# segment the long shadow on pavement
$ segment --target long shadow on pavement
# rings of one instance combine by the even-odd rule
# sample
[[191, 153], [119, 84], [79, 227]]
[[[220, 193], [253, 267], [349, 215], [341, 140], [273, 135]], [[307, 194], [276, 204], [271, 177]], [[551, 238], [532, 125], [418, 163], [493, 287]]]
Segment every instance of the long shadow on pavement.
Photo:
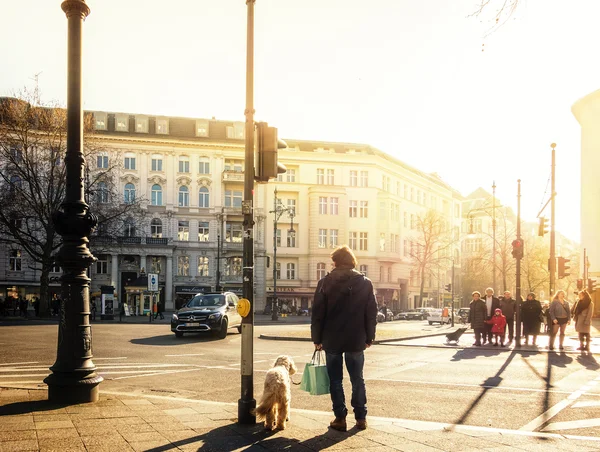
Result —
[[0, 406], [0, 417], [8, 415], [15, 415], [30, 414], [36, 412], [58, 410], [70, 405], [64, 404], [58, 404], [45, 400], [36, 400], [34, 401], [24, 401], [11, 403], [6, 405]]
[[278, 431], [265, 431], [261, 423], [254, 426], [244, 426], [232, 425], [215, 428], [208, 432], [199, 435], [173, 442], [169, 445], [159, 446], [148, 450], [145, 452], [160, 452], [172, 450], [176, 447], [183, 447], [187, 449], [195, 443], [202, 442], [196, 451], [213, 452], [230, 450], [257, 451], [273, 450], [298, 451], [322, 450], [333, 446], [347, 440], [357, 433], [357, 429], [351, 429], [345, 433], [329, 430], [319, 435], [303, 440], [278, 435]]

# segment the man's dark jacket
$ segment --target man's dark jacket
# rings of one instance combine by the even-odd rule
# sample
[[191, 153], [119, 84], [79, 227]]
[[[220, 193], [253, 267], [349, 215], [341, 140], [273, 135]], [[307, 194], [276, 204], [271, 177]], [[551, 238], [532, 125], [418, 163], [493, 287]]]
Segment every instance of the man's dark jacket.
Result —
[[[480, 298], [484, 303], [486, 307], [486, 319], [489, 320], [495, 314], [495, 310], [500, 307], [500, 300], [497, 298], [493, 296], [492, 297], [491, 314], [487, 316], [487, 308], [486, 297], [485, 295]], [[490, 327], [491, 329], [491, 324]]]
[[510, 299], [504, 298], [500, 298], [500, 306], [502, 313], [506, 317], [507, 321], [513, 321], [515, 317], [517, 307], [516, 306], [516, 300], [509, 298]]
[[311, 322], [311, 335], [313, 343], [322, 344], [325, 351], [330, 353], [351, 352], [362, 351], [375, 339], [377, 308], [372, 282], [366, 277], [354, 269], [348, 269], [336, 268], [319, 281], [314, 298]]

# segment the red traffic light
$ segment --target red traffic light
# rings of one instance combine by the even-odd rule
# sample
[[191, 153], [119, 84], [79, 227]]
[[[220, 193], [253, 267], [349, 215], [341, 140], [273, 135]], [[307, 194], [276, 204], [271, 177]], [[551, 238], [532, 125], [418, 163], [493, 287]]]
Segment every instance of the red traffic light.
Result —
[[512, 242], [512, 248], [513, 246], [512, 253], [513, 257], [517, 259], [521, 259], [523, 256], [523, 240], [521, 239], [517, 239]]

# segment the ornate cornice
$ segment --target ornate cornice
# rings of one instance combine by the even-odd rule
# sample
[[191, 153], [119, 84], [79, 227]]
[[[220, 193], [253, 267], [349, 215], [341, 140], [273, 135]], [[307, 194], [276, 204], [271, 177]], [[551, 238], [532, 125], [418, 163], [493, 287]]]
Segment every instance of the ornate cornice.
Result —
[[167, 179], [163, 177], [158, 175], [154, 175], [154, 176], [148, 178], [148, 182], [154, 184], [160, 184], [162, 185], [167, 183]]
[[140, 178], [139, 177], [132, 174], [121, 175], [121, 180], [126, 182], [129, 183], [135, 183], [139, 182]]
[[197, 182], [198, 186], [203, 186], [210, 187], [212, 183], [212, 180], [209, 178], [205, 176], [204, 176], [197, 178]]
[[189, 186], [191, 183], [191, 178], [188, 176], [180, 176], [176, 179], [177, 185], [184, 185]]

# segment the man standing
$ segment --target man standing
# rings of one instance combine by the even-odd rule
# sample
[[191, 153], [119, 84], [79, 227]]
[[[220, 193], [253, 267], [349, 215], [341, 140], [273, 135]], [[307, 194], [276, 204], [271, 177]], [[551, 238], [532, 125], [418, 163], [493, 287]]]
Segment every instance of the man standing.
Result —
[[358, 429], [363, 430], [367, 428], [366, 388], [363, 376], [364, 358], [364, 350], [372, 345], [375, 338], [377, 309], [373, 286], [370, 280], [355, 269], [358, 261], [348, 246], [340, 246], [331, 253], [334, 269], [319, 281], [314, 298], [311, 322], [311, 335], [316, 350], [325, 350], [328, 375], [330, 380], [330, 393], [335, 419], [330, 422], [330, 427], [339, 431], [347, 431], [346, 417], [348, 411], [346, 407], [342, 381], [343, 377], [343, 358], [344, 356], [352, 387], [352, 397], [351, 401]]
[[[500, 307], [500, 303], [498, 298], [494, 297], [494, 288], [487, 288], [485, 292], [486, 294], [484, 301], [486, 306], [486, 321], [491, 319], [494, 314], [496, 309]], [[485, 331], [483, 339], [483, 344], [485, 344], [487, 339], [492, 344], [492, 324], [488, 323], [485, 323]]]
[[516, 311], [516, 300], [512, 299], [510, 291], [504, 291], [504, 297], [500, 301], [500, 306], [502, 313], [506, 318], [507, 325], [508, 331], [508, 344], [512, 343], [514, 336], [514, 319]]
[[471, 325], [474, 331], [476, 342], [472, 345], [478, 346], [482, 346], [481, 339], [482, 335], [485, 335], [486, 308], [485, 303], [481, 300], [479, 291], [472, 292], [472, 300], [470, 304], [469, 315], [468, 321]]

